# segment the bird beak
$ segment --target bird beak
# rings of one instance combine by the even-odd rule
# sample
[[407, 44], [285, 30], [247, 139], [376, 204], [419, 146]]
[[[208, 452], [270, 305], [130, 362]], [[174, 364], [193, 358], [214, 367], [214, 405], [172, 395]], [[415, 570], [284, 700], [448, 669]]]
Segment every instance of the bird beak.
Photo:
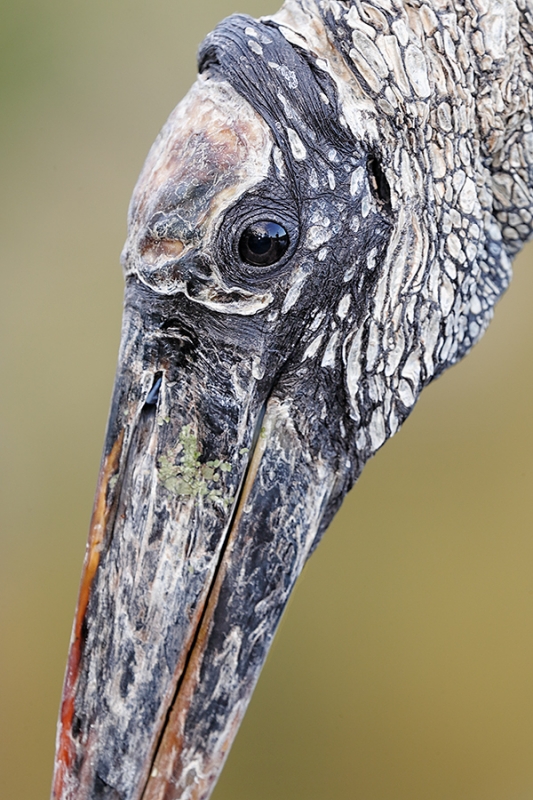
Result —
[[309, 553], [332, 485], [332, 474], [322, 463], [313, 463], [294, 426], [287, 406], [247, 368], [249, 352], [218, 349], [216, 363], [208, 336], [192, 339], [178, 315], [172, 316], [172, 327], [162, 325], [170, 300], [156, 301], [134, 280], [127, 287], [121, 354], [75, 621], [61, 711], [53, 798], [94, 798], [206, 798], [222, 766], [250, 698], [286, 601]]
[[[250, 110], [230, 106], [243, 100], [218, 83], [208, 91], [225, 95], [216, 108], [201, 87], [164, 131], [137, 188], [130, 223], [132, 257], [127, 256], [125, 311], [118, 371], [72, 637], [59, 722], [53, 800], [145, 800], [208, 797], [243, 716], [289, 594], [315, 540], [334, 482], [335, 470], [316, 453], [294, 418], [293, 404], [279, 377], [284, 357], [282, 344], [265, 334], [268, 295], [227, 288], [216, 274], [208, 279], [198, 273], [194, 235], [208, 224], [223, 189], [228, 203], [235, 185], [246, 184], [239, 154], [252, 143], [261, 155], [247, 160], [250, 176], [263, 180], [272, 145], [266, 126]], [[153, 227], [170, 218], [184, 227], [184, 210], [177, 218], [164, 204], [181, 192], [196, 215], [192, 241], [156, 237]], [[194, 163], [204, 165], [206, 190], [192, 182]], [[211, 171], [219, 193], [208, 190]], [[249, 129], [234, 134], [235, 120]], [[221, 158], [228, 167], [216, 172]], [[159, 267], [170, 258], [171, 268]]]

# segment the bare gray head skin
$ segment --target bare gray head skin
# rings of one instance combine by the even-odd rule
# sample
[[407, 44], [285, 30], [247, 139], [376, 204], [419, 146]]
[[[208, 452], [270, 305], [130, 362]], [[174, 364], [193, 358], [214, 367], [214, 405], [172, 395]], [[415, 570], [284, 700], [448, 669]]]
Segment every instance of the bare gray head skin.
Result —
[[117, 378], [73, 634], [60, 716], [53, 795], [54, 800], [203, 800], [209, 796], [244, 713], [287, 599], [302, 567], [367, 460], [397, 431], [426, 384], [465, 354], [481, 336], [510, 277], [510, 259], [530, 236], [533, 145], [532, 15], [524, 0], [432, 0], [404, 3], [399, 0], [288, 0], [277, 15], [257, 21], [238, 15], [223, 22], [201, 45], [198, 82], [170, 117], [150, 153], [134, 193], [123, 260], [126, 278], [125, 314]]

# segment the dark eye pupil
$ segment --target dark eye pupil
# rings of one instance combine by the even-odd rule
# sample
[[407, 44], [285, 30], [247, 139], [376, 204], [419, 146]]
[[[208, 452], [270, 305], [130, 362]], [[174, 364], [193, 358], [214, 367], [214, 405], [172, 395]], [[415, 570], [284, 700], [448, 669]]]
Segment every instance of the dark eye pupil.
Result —
[[247, 227], [241, 236], [239, 243], [239, 253], [242, 260], [246, 263], [256, 266], [269, 266], [280, 260], [287, 250], [290, 242], [288, 233], [281, 225], [268, 221], [260, 221]]

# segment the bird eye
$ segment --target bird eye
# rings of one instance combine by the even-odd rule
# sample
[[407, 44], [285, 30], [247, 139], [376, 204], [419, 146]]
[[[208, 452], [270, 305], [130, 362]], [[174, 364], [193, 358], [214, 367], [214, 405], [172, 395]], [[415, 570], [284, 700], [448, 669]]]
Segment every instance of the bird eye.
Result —
[[288, 233], [280, 224], [269, 221], [261, 221], [249, 225], [242, 234], [239, 243], [239, 255], [245, 263], [256, 266], [269, 266], [279, 261], [287, 251], [290, 242]]

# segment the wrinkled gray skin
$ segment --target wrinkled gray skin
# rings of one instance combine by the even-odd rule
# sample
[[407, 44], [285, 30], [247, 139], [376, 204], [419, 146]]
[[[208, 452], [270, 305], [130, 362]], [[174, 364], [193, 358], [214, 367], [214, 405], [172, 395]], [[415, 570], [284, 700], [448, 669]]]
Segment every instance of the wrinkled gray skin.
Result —
[[[237, 15], [222, 23], [200, 48], [198, 82], [171, 116], [149, 155], [134, 193], [123, 260], [126, 277], [124, 326], [115, 391], [68, 665], [59, 729], [53, 797], [59, 800], [207, 799], [230, 748], [292, 587], [307, 558], [369, 457], [401, 426], [424, 386], [464, 355], [481, 336], [510, 277], [510, 259], [531, 236], [532, 149], [532, 8], [523, 0], [337, 2], [333, 0], [288, 0], [278, 15], [258, 21]], [[275, 221], [287, 230], [291, 245], [280, 260], [264, 268], [245, 263], [238, 252], [245, 227], [257, 220]]]

